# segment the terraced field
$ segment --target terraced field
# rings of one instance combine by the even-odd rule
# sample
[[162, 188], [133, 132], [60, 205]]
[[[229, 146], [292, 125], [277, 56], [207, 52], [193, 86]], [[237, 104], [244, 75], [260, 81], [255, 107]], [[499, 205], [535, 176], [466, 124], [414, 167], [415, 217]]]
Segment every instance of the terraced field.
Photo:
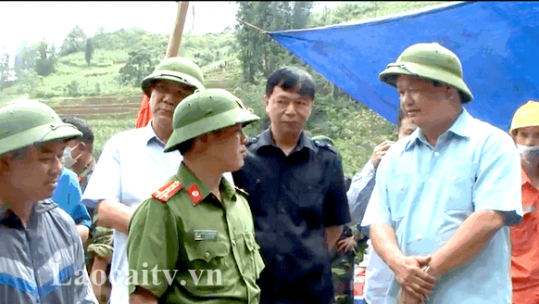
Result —
[[65, 115], [76, 115], [87, 120], [100, 119], [104, 117], [120, 119], [131, 117], [134, 117], [140, 104], [141, 99], [141, 95], [136, 96], [124, 97], [94, 97], [72, 98], [60, 98], [53, 100], [48, 103], [56, 112], [62, 116]]

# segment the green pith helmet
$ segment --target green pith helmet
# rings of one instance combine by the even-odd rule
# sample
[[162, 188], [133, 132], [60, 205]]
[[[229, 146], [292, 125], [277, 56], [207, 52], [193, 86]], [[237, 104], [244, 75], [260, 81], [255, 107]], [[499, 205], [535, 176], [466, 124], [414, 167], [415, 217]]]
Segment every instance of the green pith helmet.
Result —
[[203, 90], [205, 89], [203, 84], [204, 80], [202, 71], [198, 65], [188, 59], [179, 57], [172, 57], [164, 60], [159, 64], [158, 64], [153, 73], [143, 79], [141, 85], [142, 89], [146, 95], [150, 96], [151, 92], [149, 91], [151, 83], [157, 80], [169, 80], [191, 86], [196, 89]]
[[325, 142], [331, 145], [335, 146], [335, 145], [334, 141], [330, 138], [326, 136], [322, 135], [319, 135], [312, 137], [312, 140], [315, 140]]
[[222, 89], [210, 89], [195, 93], [185, 98], [175, 109], [173, 119], [173, 132], [168, 140], [164, 151], [167, 152], [175, 150], [179, 144], [203, 134], [217, 130], [240, 123], [244, 125], [251, 123], [260, 119], [257, 115], [252, 114], [250, 110], [246, 109], [241, 100], [227, 91]]
[[473, 95], [463, 80], [463, 72], [460, 60], [454, 53], [437, 43], [419, 43], [411, 46], [404, 50], [395, 63], [389, 64], [383, 72], [379, 76], [381, 81], [396, 87], [397, 75], [407, 75], [429, 79], [443, 83], [458, 89], [462, 94], [463, 98], [462, 102], [464, 103], [473, 99]]
[[82, 136], [82, 134], [75, 126], [63, 122], [57, 114], [48, 106], [40, 102], [33, 100], [22, 99], [9, 102], [0, 108], [0, 155], [20, 149], [37, 143], [46, 142], [58, 139], [67, 139]]

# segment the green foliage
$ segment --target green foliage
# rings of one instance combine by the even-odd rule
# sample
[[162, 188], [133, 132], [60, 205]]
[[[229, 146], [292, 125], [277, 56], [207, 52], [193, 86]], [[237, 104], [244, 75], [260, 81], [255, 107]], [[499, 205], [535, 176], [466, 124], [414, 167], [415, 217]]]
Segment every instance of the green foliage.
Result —
[[36, 87], [38, 86], [41, 81], [41, 77], [32, 69], [21, 69], [18, 74], [18, 81], [19, 85], [16, 90], [17, 94], [29, 93], [30, 92]]
[[75, 97], [80, 95], [80, 86], [78, 81], [74, 80], [72, 82], [65, 86], [64, 91], [66, 95], [71, 97]]
[[[314, 109], [306, 127], [306, 132], [311, 135], [325, 135], [332, 138], [341, 155], [345, 174], [350, 177], [359, 171], [371, 156], [375, 146], [386, 139], [395, 139], [395, 126], [352, 99], [323, 77], [309, 68], [267, 36], [239, 22], [235, 30], [225, 29], [222, 33], [201, 35], [185, 34], [182, 39], [180, 55], [191, 59], [201, 67], [204, 73], [206, 86], [226, 88], [238, 96], [263, 119], [246, 128], [246, 133], [251, 136], [258, 134], [270, 125], [263, 99], [266, 78], [279, 67], [287, 65], [298, 65], [304, 67], [314, 76], [317, 88]], [[140, 80], [151, 72], [164, 57], [169, 36], [164, 34], [153, 34], [138, 28], [123, 29], [108, 33], [103, 27], [97, 30], [91, 40], [94, 49], [90, 61], [86, 57], [87, 36], [76, 26], [64, 40], [61, 53], [57, 59], [53, 47], [44, 42], [23, 46], [16, 56], [14, 69], [18, 79], [12, 87], [6, 88], [0, 93], [0, 102], [26, 97], [52, 98], [63, 96], [130, 96], [141, 95]], [[344, 2], [335, 8], [311, 14], [312, 2], [240, 2], [237, 17], [265, 30], [283, 30], [356, 21], [423, 7], [444, 2]], [[104, 143], [114, 134], [134, 127], [135, 112], [131, 117], [119, 119], [112, 115], [89, 120], [90, 125], [96, 134], [95, 151], [98, 157]], [[50, 61], [55, 63], [49, 76], [41, 76], [36, 73], [38, 61], [42, 68]], [[45, 49], [45, 56], [39, 51]]]
[[340, 5], [333, 9], [324, 8], [321, 12], [314, 13], [310, 19], [308, 25], [311, 27], [323, 26], [348, 22], [357, 21], [370, 18], [385, 16], [405, 11], [408, 11], [442, 3], [448, 3], [443, 1], [418, 1], [396, 2], [353, 2], [342, 2]]
[[56, 52], [54, 46], [50, 44], [43, 40], [38, 44], [37, 49], [38, 56], [35, 62], [35, 69], [38, 74], [42, 76], [47, 76], [55, 72], [55, 66], [57, 61]]
[[94, 50], [94, 47], [92, 42], [90, 38], [88, 38], [87, 41], [85, 51], [85, 59], [88, 65], [89, 67], [90, 65]]
[[5, 54], [0, 55], [0, 91], [2, 91], [4, 87], [7, 83], [12, 74], [12, 70], [9, 64], [9, 54], [7, 53], [3, 53]]
[[64, 40], [62, 46], [59, 56], [65, 56], [77, 52], [83, 51], [85, 48], [85, 44], [87, 39], [86, 35], [81, 28], [77, 25], [67, 36]]
[[25, 41], [23, 45], [20, 49], [15, 56], [14, 65], [14, 70], [16, 75], [20, 80], [22, 71], [26, 71], [32, 69], [34, 69], [37, 57], [38, 57], [37, 44], [31, 46], [27, 46]]
[[95, 136], [94, 142], [94, 146], [93, 155], [98, 160], [104, 145], [113, 135], [126, 130], [133, 129], [135, 126], [135, 113], [130, 117], [122, 119], [117, 119], [113, 116], [109, 117], [101, 117], [98, 119], [94, 119], [88, 120], [88, 123]]
[[119, 82], [122, 84], [126, 84], [134, 86], [139, 86], [143, 78], [148, 75], [152, 72], [159, 61], [155, 53], [152, 53], [144, 49], [134, 50], [129, 52], [128, 63], [123, 67], [119, 71]]
[[[241, 47], [239, 53], [239, 58], [243, 68], [244, 80], [254, 84], [256, 76], [259, 73], [267, 77], [282, 64], [298, 63], [297, 58], [293, 57], [290, 53], [282, 48], [268, 36], [261, 33], [257, 30], [242, 23], [238, 23], [236, 27], [236, 39]], [[292, 29], [297, 28], [303, 28], [307, 24], [313, 2], [284, 2], [280, 1], [270, 2], [249, 2], [240, 1], [238, 10], [236, 14], [237, 18], [255, 26], [268, 31]]]
[[239, 49], [233, 33], [224, 31], [223, 33], [219, 34], [208, 33], [203, 35], [197, 35], [187, 34], [183, 36], [180, 51], [181, 56], [193, 60], [205, 72], [227, 69], [227, 70], [237, 63], [237, 53]]

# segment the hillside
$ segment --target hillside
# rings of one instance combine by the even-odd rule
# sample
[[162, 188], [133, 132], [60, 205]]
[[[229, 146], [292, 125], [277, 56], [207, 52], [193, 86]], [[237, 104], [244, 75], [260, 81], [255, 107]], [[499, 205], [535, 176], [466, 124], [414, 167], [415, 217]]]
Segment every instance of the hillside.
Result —
[[[30, 68], [19, 72], [20, 80], [0, 91], [0, 103], [18, 98], [33, 98], [46, 102], [62, 115], [76, 114], [88, 120], [96, 136], [95, 154], [99, 155], [105, 142], [114, 134], [134, 127], [134, 119], [141, 98], [140, 79], [149, 74], [161, 59], [168, 40], [168, 36], [148, 33], [142, 30], [134, 28], [121, 30], [111, 33], [101, 31], [92, 38], [95, 48], [89, 65], [85, 58], [84, 45], [86, 41], [80, 30], [74, 29], [66, 39], [71, 41], [73, 50], [69, 53], [63, 50], [58, 54], [50, 54], [49, 59], [54, 61], [54, 71], [46, 76], [40, 76]], [[345, 174], [350, 177], [360, 170], [370, 157], [374, 147], [385, 139], [394, 138], [395, 126], [351, 99], [314, 71], [306, 67], [315, 77], [317, 88], [315, 107], [306, 128], [310, 135], [325, 135], [333, 138], [342, 157]], [[227, 30], [219, 34], [192, 35], [187, 33], [182, 40], [180, 55], [194, 60], [203, 69], [206, 87], [227, 89], [238, 96], [263, 119], [246, 130], [247, 135], [257, 134], [268, 126], [268, 119], [264, 112], [263, 96], [266, 77], [260, 71], [254, 75], [251, 82], [246, 81], [245, 70], [242, 66], [242, 50], [248, 46], [238, 43], [238, 30]], [[376, 16], [386, 15], [406, 10], [437, 4], [442, 2], [345, 2], [333, 9], [310, 15], [306, 27], [353, 21]], [[261, 42], [273, 51], [276, 67], [288, 64], [306, 66], [268, 39]], [[28, 62], [37, 63], [40, 57], [36, 55], [38, 59], [32, 58]], [[34, 47], [36, 51], [43, 43]]]

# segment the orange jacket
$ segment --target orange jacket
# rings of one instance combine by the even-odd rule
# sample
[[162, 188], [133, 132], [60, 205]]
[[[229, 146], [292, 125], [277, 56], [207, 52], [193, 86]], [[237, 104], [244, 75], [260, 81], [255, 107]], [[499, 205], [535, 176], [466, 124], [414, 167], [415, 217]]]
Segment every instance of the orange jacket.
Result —
[[539, 204], [539, 190], [532, 185], [524, 169], [522, 172], [522, 195], [523, 219], [520, 225], [511, 227], [512, 256], [511, 257], [511, 274], [513, 286], [514, 298], [517, 298], [519, 291], [524, 292], [528, 292], [532, 289], [536, 289], [539, 295], [539, 215], [537, 211]]

